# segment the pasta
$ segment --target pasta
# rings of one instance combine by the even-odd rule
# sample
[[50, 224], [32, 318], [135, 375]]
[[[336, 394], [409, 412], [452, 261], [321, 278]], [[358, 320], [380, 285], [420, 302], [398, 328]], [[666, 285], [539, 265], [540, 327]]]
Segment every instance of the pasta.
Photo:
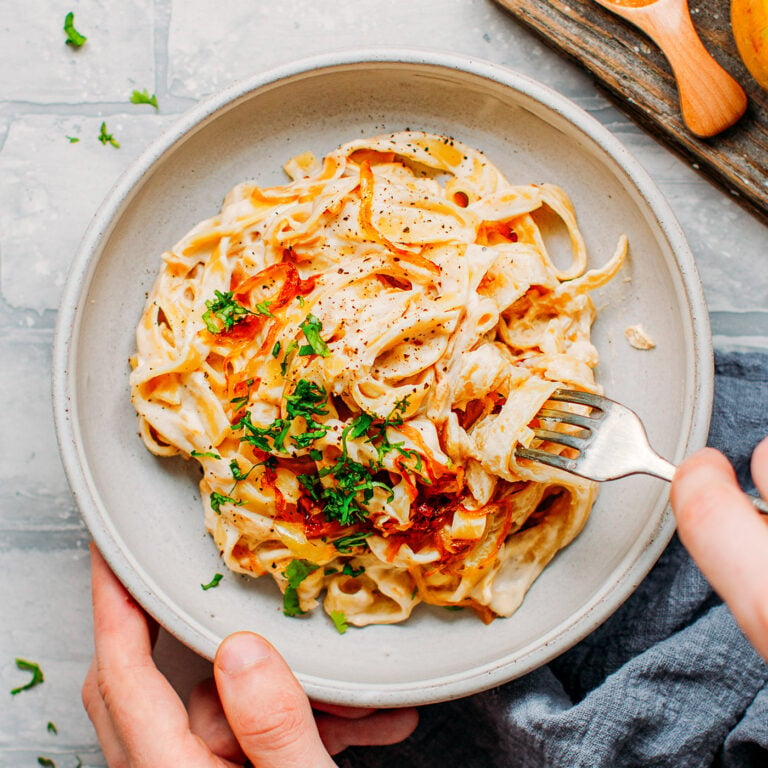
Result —
[[[595, 311], [589, 292], [610, 280], [626, 257], [624, 236], [603, 268], [587, 270], [587, 251], [568, 196], [552, 184], [510, 184], [482, 153], [448, 137], [405, 131], [344, 144], [319, 161], [309, 151], [287, 162], [288, 183], [270, 188], [243, 182], [228, 193], [218, 214], [196, 226], [166, 254], [139, 324], [130, 382], [143, 440], [153, 454], [192, 457], [201, 464], [205, 524], [229, 569], [255, 577], [270, 573], [282, 590], [284, 613], [296, 616], [322, 605], [339, 627], [403, 621], [418, 603], [472, 608], [484, 622], [513, 613], [544, 566], [583, 528], [596, 494], [596, 484], [515, 457], [515, 447], [539, 442], [531, 430], [539, 409], [559, 386], [594, 391], [597, 353], [589, 338]], [[556, 214], [569, 234], [571, 262], [557, 267], [548, 252], [536, 217]]]

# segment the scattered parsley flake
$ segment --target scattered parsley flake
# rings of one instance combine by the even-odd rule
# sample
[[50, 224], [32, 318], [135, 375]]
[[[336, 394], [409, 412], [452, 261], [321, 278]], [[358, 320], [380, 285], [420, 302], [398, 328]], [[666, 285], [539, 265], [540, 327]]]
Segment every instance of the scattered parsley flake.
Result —
[[238, 410], [245, 407], [250, 399], [250, 395], [251, 389], [254, 383], [254, 379], [250, 378], [245, 382], [247, 389], [246, 394], [242, 396], [231, 398], [230, 403]]
[[371, 532], [357, 532], [336, 539], [331, 542], [338, 552], [347, 553], [353, 548], [364, 545], [366, 537], [371, 536]]
[[283, 573], [288, 583], [283, 596], [283, 613], [287, 616], [294, 617], [306, 613], [301, 609], [297, 590], [300, 584], [313, 572], [319, 568], [318, 565], [307, 560], [297, 559], [293, 559], [286, 568]]
[[222, 459], [220, 455], [214, 452], [200, 452], [196, 450], [192, 450], [190, 454], [191, 456], [200, 458], [204, 457], [218, 460]]
[[294, 350], [298, 347], [298, 342], [294, 339], [288, 344], [280, 367], [281, 375], [286, 376], [287, 368], [289, 364], [289, 359]]
[[[241, 442], [246, 442], [269, 454], [273, 449], [283, 453], [287, 453], [284, 443], [291, 426], [290, 420], [279, 418], [274, 421], [267, 427], [260, 427], [252, 423], [250, 410], [242, 416], [240, 420], [231, 426], [231, 430], [244, 430], [244, 435], [240, 438]], [[268, 442], [269, 437], [272, 441], [272, 445]]]
[[286, 397], [286, 406], [287, 414], [292, 418], [302, 416], [311, 428], [319, 426], [312, 416], [319, 415], [328, 415], [328, 410], [324, 406], [327, 402], [327, 392], [322, 386], [313, 381], [306, 379], [300, 379], [297, 383], [292, 394]]
[[362, 574], [365, 570], [364, 566], [356, 569], [349, 563], [345, 563], [342, 569], [341, 574], [356, 578]]
[[280, 341], [277, 341], [273, 347], [271, 352], [272, 356], [272, 357], [276, 358], [279, 354], [281, 346]]
[[[320, 356], [325, 357], [330, 356], [331, 352], [326, 343], [320, 336], [320, 332], [322, 329], [322, 324], [319, 319], [310, 313], [300, 325], [309, 346], [314, 353]], [[305, 348], [303, 346], [299, 353], [300, 355], [309, 353], [302, 352]]]
[[339, 634], [344, 634], [348, 628], [348, 623], [345, 614], [339, 610], [334, 610], [329, 615], [334, 624], [335, 627]]
[[256, 304], [256, 309], [259, 314], [270, 317], [275, 317], [269, 310], [269, 306], [273, 302], [265, 300]]
[[[203, 321], [211, 334], [217, 334], [230, 329], [247, 316], [255, 313], [238, 303], [233, 297], [233, 291], [223, 292], [214, 290], [215, 299], [205, 301], [207, 309], [202, 316]], [[218, 320], [219, 325], [214, 320]]]
[[68, 140], [68, 142], [72, 144], [74, 143], [78, 143], [81, 139], [79, 137], [71, 136], [68, 135], [64, 137]]
[[236, 484], [238, 483], [248, 478], [248, 477], [255, 467], [255, 465], [251, 467], [248, 471], [244, 473], [240, 468], [237, 459], [231, 459], [229, 466]]
[[211, 507], [216, 514], [221, 514], [221, 505], [225, 503], [230, 503], [239, 506], [243, 506], [244, 501], [235, 499], [229, 496], [215, 492], [210, 493], [210, 501]]
[[293, 559], [287, 567], [283, 575], [286, 577], [289, 586], [296, 588], [313, 572], [318, 569], [318, 565], [307, 560], [299, 559]]
[[120, 148], [120, 143], [116, 140], [112, 134], [107, 132], [106, 122], [102, 122], [100, 128], [100, 132], [98, 138], [100, 142], [104, 145], [109, 144], [116, 148]]
[[54, 734], [54, 735], [58, 735], [58, 730], [55, 724], [51, 721], [49, 721], [46, 727], [48, 732]]
[[149, 104], [157, 110], [159, 109], [156, 94], [149, 95], [147, 88], [140, 91], [134, 89], [129, 100], [135, 104]]
[[32, 673], [32, 677], [30, 681], [23, 685], [13, 689], [10, 691], [11, 695], [16, 695], [22, 691], [30, 689], [44, 682], [44, 676], [42, 671], [38, 664], [16, 657], [15, 662], [18, 669]]
[[206, 591], [210, 589], [214, 588], [218, 586], [224, 575], [220, 573], [216, 573], [213, 577], [209, 583], [200, 585], [203, 590]]
[[86, 42], [87, 38], [76, 30], [74, 26], [74, 12], [69, 12], [66, 14], [63, 28], [67, 35], [65, 43], [73, 48], [78, 49]]
[[40, 766], [44, 766], [46, 768], [56, 768], [56, 764], [52, 759], [41, 756], [37, 756], [37, 761]]
[[355, 440], [365, 434], [373, 421], [373, 417], [365, 413], [362, 413], [358, 416], [351, 423], [350, 437]]

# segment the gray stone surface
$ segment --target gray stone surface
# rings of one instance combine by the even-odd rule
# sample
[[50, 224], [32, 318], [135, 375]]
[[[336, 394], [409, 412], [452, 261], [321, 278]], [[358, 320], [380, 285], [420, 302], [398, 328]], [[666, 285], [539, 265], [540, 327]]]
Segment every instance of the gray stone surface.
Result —
[[[591, 77], [536, 40], [490, 0], [285, 0], [281, 3], [253, 0], [73, 0], [68, 6], [46, 0], [0, 0], [0, 435], [0, 681], [6, 692], [26, 679], [13, 662], [19, 656], [40, 663], [47, 679], [42, 686], [5, 700], [0, 721], [0, 767], [37, 766], [37, 756], [51, 757], [58, 767], [105, 765], [92, 730], [80, 705], [79, 689], [91, 656], [87, 532], [79, 518], [58, 458], [50, 404], [51, 349], [56, 312], [68, 266], [92, 214], [120, 173], [162, 129], [196, 101], [237, 79], [294, 59], [343, 48], [415, 46], [468, 54], [508, 66], [543, 82], [574, 100], [617, 135], [657, 181], [679, 218], [697, 259], [711, 313], [715, 344], [768, 350], [768, 272], [765, 268], [766, 228], [731, 199], [633, 124], [596, 89]], [[207, 665], [164, 635], [157, 650], [161, 662], [183, 694], [207, 671]], [[64, 45], [63, 20], [67, 9], [75, 12], [76, 26], [89, 40], [79, 52]], [[133, 88], [157, 92], [161, 110], [128, 102]], [[121, 143], [119, 150], [97, 140], [102, 120]], [[45, 730], [49, 720], [57, 725], [58, 736]]]

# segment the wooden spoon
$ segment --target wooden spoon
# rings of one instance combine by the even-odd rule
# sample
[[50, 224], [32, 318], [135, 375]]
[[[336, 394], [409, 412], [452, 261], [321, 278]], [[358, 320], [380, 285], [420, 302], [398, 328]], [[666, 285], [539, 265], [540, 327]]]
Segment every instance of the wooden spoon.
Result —
[[701, 137], [711, 137], [731, 126], [744, 114], [748, 100], [743, 89], [712, 57], [705, 48], [696, 32], [689, 13], [687, 0], [595, 0], [600, 4], [638, 27], [656, 43], [665, 55], [676, 78], [683, 120], [694, 134]]

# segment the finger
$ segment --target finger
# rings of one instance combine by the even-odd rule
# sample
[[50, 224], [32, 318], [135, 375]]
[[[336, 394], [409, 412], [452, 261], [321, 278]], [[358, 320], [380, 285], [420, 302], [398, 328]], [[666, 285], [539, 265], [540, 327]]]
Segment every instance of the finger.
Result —
[[758, 444], [753, 453], [751, 464], [751, 473], [758, 490], [763, 499], [768, 500], [768, 436]]
[[317, 726], [326, 748], [331, 755], [337, 754], [350, 746], [378, 746], [398, 743], [411, 735], [418, 725], [418, 713], [416, 709], [408, 708], [396, 710], [379, 710], [365, 717], [357, 719], [349, 719], [328, 715], [320, 715], [317, 719]]
[[127, 763], [126, 754], [114, 728], [98, 687], [95, 658], [91, 663], [82, 687], [82, 701], [85, 709], [92, 723], [108, 765], [122, 765]]
[[219, 648], [214, 661], [214, 671], [217, 688], [226, 716], [239, 743], [256, 768], [330, 768], [334, 765], [320, 739], [309, 702], [301, 687], [285, 662], [271, 645], [254, 633], [240, 632], [226, 638]]
[[188, 705], [188, 711], [190, 723], [190, 730], [205, 742], [208, 747], [214, 754], [232, 761], [241, 763], [245, 760], [245, 755], [228, 723], [216, 689], [214, 680], [209, 678], [197, 684], [190, 694]]
[[739, 488], [732, 468], [723, 455], [712, 449], [705, 449], [688, 458], [677, 471], [672, 487], [672, 505], [677, 519], [680, 538], [704, 574], [729, 607], [747, 636], [764, 657], [768, 658], [768, 570], [765, 565], [768, 548], [768, 525]]
[[92, 547], [92, 591], [93, 595], [97, 685], [116, 736], [136, 766], [172, 765], [177, 760], [208, 765], [213, 756], [189, 730], [188, 718], [181, 700], [153, 662], [149, 624], [144, 613], [113, 574], [97, 550]]
[[313, 701], [312, 704], [313, 709], [333, 715], [349, 719], [359, 719], [367, 716], [377, 711], [375, 708], [371, 708], [353, 707]]

